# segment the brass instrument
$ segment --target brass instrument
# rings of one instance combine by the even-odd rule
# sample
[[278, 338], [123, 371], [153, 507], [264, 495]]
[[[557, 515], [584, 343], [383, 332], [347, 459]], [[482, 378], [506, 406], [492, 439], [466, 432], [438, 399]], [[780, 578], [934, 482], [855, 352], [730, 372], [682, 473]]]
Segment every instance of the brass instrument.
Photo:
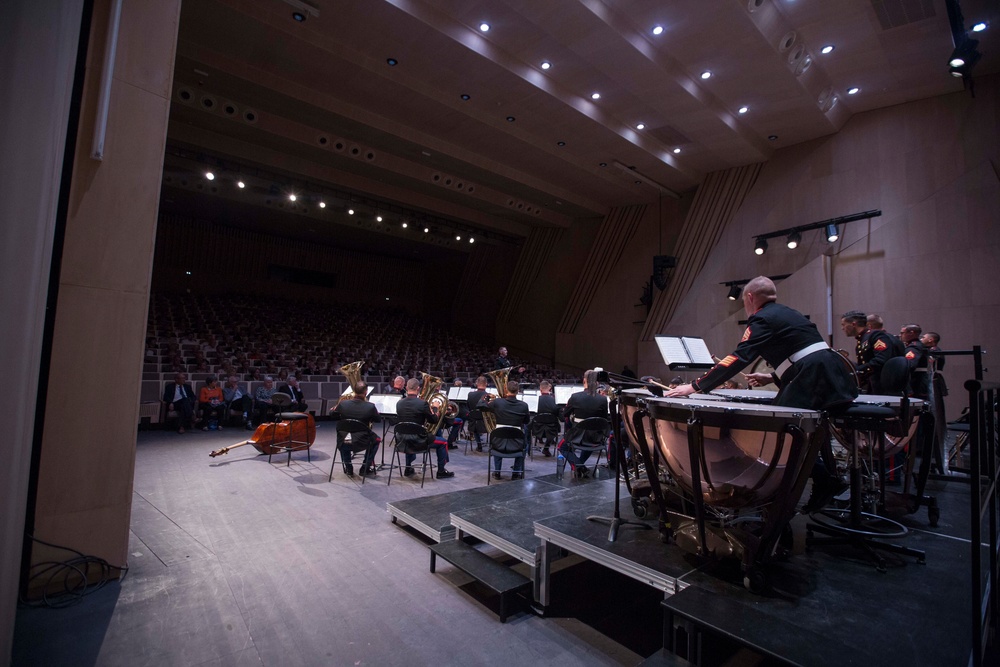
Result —
[[[486, 373], [496, 386], [499, 392], [497, 396], [493, 397], [490, 393], [484, 396], [484, 400], [492, 400], [492, 398], [501, 397], [506, 396], [506, 389], [510, 368], [503, 368]], [[495, 414], [490, 411], [481, 411], [484, 424], [487, 432], [492, 432], [497, 426]]]
[[[421, 371], [423, 385], [418, 396], [429, 404], [432, 412], [436, 415], [436, 420], [426, 422], [424, 426], [426, 431], [431, 434], [436, 434], [450, 410], [450, 406], [447, 396], [438, 390], [443, 383], [442, 379]], [[457, 404], [454, 409], [457, 411]]]
[[362, 378], [360, 371], [365, 362], [363, 361], [356, 361], [340, 367], [339, 372], [346, 377], [351, 388], [346, 393], [342, 394], [335, 405], [330, 410], [331, 413], [338, 407], [343, 400], [351, 400], [355, 397], [353, 389]]

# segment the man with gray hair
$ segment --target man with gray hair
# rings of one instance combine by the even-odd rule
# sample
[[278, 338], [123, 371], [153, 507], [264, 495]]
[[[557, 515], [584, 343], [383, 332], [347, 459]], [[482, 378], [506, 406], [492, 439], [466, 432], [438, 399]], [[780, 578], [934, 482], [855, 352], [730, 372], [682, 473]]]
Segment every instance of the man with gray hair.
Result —
[[299, 383], [295, 375], [289, 375], [286, 380], [285, 384], [281, 386], [278, 391], [291, 397], [292, 401], [289, 411], [302, 412], [306, 412], [308, 405], [304, 399], [304, 395], [299, 387]]
[[[689, 384], [681, 385], [665, 394], [670, 397], [686, 396], [696, 391], [708, 392], [730, 379], [760, 356], [775, 369], [773, 374], [754, 373], [748, 376], [751, 385], [758, 385], [774, 382], [779, 388], [774, 405], [818, 410], [827, 410], [850, 404], [858, 395], [856, 383], [840, 356], [828, 346], [815, 325], [799, 312], [776, 302], [776, 287], [770, 279], [760, 276], [748, 282], [743, 291], [743, 302], [748, 319], [746, 329], [735, 351], [721, 360], [700, 378]], [[808, 513], [819, 509], [847, 486], [835, 474], [831, 460], [826, 466], [818, 464], [814, 467], [812, 494], [804, 509]]]

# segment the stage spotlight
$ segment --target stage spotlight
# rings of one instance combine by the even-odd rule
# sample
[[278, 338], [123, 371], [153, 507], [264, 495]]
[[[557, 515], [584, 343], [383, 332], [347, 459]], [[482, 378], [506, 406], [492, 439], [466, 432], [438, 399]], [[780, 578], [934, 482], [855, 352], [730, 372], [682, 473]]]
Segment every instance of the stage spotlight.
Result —
[[470, 236], [469, 241], [470, 244], [475, 242], [475, 240], [472, 236], [471, 238]]
[[383, 221], [383, 217], [381, 215], [377, 215], [376, 217], [376, 221], [378, 222], [382, 222]]
[[424, 233], [429, 233], [429, 228], [427, 227], [426, 226], [423, 230]]
[[457, 241], [461, 241], [461, 235], [456, 235], [455, 240]]
[[353, 216], [355, 214], [355, 210], [352, 208], [348, 208], [347, 212], [348, 214]]
[[766, 252], [767, 248], [767, 240], [761, 237], [757, 237], [755, 245], [755, 254], [762, 255]]
[[787, 240], [787, 247], [790, 249], [795, 249], [799, 244], [801, 240], [801, 236], [799, 232], [794, 231], [788, 235]]
[[839, 230], [836, 224], [831, 223], [827, 225], [825, 229], [826, 233], [827, 241], [831, 243], [836, 242], [839, 238]]
[[729, 290], [728, 297], [729, 300], [734, 301], [738, 299], [741, 295], [742, 291], [741, 287], [737, 285], [731, 285]]
[[238, 180], [236, 184], [239, 189], [244, 189], [245, 187], [245, 182], [241, 180]]
[[212, 171], [209, 171], [205, 172], [205, 178], [210, 181], [214, 180], [215, 176], [213, 172]]
[[321, 209], [325, 208], [326, 206], [325, 202], [321, 201], [320, 201], [318, 205]]
[[401, 227], [405, 229], [408, 228], [408, 224], [405, 220], [401, 223]]
[[297, 199], [297, 195], [293, 193], [289, 193], [288, 197], [291, 202], [295, 202]]

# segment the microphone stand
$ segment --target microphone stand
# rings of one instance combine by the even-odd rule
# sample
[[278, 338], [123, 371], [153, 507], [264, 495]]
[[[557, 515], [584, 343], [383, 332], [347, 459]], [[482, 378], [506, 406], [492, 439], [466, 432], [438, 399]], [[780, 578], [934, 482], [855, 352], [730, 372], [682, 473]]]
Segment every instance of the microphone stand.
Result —
[[609, 373], [608, 382], [610, 387], [614, 389], [610, 402], [610, 411], [612, 430], [614, 435], [617, 458], [614, 509], [613, 516], [609, 518], [595, 515], [588, 516], [586, 520], [609, 525], [608, 541], [613, 543], [617, 540], [619, 529], [623, 526], [630, 526], [650, 530], [651, 526], [643, 522], [621, 518], [620, 509], [620, 497], [621, 477], [625, 464], [625, 451], [622, 437], [617, 395], [620, 387], [627, 385], [636, 386], [644, 386], [648, 384], [627, 377]]

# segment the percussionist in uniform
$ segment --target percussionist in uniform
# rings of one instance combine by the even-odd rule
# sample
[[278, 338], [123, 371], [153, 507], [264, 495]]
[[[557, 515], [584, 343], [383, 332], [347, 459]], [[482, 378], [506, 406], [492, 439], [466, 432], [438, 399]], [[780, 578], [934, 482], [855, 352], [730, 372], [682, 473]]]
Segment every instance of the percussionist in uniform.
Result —
[[583, 376], [584, 390], [571, 395], [563, 410], [563, 418], [568, 420], [567, 428], [558, 448], [575, 472], [577, 478], [585, 478], [590, 474], [584, 464], [590, 455], [591, 451], [583, 451], [578, 455], [573, 449], [573, 445], [584, 445], [588, 446], [599, 445], [606, 441], [608, 431], [603, 432], [581, 429], [578, 424], [582, 420], [594, 417], [600, 417], [609, 421], [608, 401], [606, 397], [599, 394], [598, 370], [587, 370]]
[[[698, 391], [707, 393], [734, 376], [760, 356], [776, 370], [773, 374], [754, 373], [747, 376], [751, 385], [760, 385], [773, 381], [779, 388], [774, 405], [815, 410], [829, 410], [850, 404], [858, 395], [857, 386], [844, 362], [825, 342], [814, 324], [799, 312], [776, 302], [776, 287], [768, 277], [760, 276], [746, 284], [742, 295], [745, 311], [748, 316], [747, 327], [735, 351], [723, 359], [700, 378], [689, 384], [681, 385], [665, 394], [669, 397], [682, 397]], [[830, 468], [833, 464], [832, 458], [826, 455], [827, 466], [817, 461], [812, 474], [813, 488], [810, 497], [803, 510], [808, 513], [819, 509], [848, 486]]]
[[[406, 396], [397, 402], [397, 414], [399, 422], [410, 422], [420, 424], [437, 421], [437, 416], [432, 413], [429, 403], [419, 397], [421, 385], [420, 381], [414, 377], [405, 382]], [[430, 433], [425, 436], [425, 442], [415, 441], [421, 436], [400, 436], [401, 441], [413, 440], [410, 444], [415, 451], [422, 451], [426, 448], [435, 448], [437, 461], [437, 479], [453, 477], [454, 473], [445, 469], [448, 459], [448, 450], [446, 442], [436, 443], [435, 434]], [[406, 452], [405, 457], [405, 464], [403, 475], [407, 477], [413, 476], [415, 472], [412, 466], [417, 454]]]
[[[514, 381], [508, 381], [505, 387], [505, 397], [479, 402], [479, 410], [491, 412], [496, 416], [496, 426], [511, 426], [521, 429], [529, 420], [529, 408], [527, 403], [516, 398], [520, 385]], [[523, 478], [524, 455], [524, 437], [515, 438], [495, 438], [491, 443], [491, 448], [504, 453], [510, 453], [521, 452], [521, 456], [515, 458], [512, 473], [512, 480]], [[501, 475], [502, 458], [494, 456], [494, 479], [500, 479]]]
[[[380, 417], [376, 406], [366, 400], [368, 388], [365, 380], [359, 380], [352, 389], [353, 397], [348, 400], [341, 400], [331, 413], [344, 418], [356, 420], [365, 424], [369, 427], [368, 431], [351, 433], [352, 444], [360, 446], [363, 444], [367, 445], [364, 454], [360, 474], [363, 476], [375, 474], [374, 458], [378, 448], [380, 440], [370, 428], [373, 423], [379, 421]], [[345, 441], [347, 433], [337, 430], [337, 443], [347, 475], [353, 475], [353, 467], [352, 462], [353, 454], [352, 447], [346, 445]]]
[[898, 347], [887, 332], [881, 329], [872, 329], [868, 327], [867, 317], [862, 311], [850, 311], [843, 314], [841, 320], [842, 331], [848, 336], [856, 339], [856, 371], [863, 390], [870, 394], [882, 394], [880, 380], [882, 366], [898, 351]]

